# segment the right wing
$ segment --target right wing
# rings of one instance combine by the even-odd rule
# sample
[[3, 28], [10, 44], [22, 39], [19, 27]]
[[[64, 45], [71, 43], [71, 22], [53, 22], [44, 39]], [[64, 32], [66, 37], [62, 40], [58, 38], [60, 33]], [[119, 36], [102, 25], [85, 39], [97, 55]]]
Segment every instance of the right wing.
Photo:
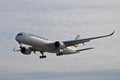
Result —
[[115, 31], [114, 30], [111, 34], [102, 36], [94, 37], [82, 39], [76, 40], [67, 41], [63, 41], [63, 42], [65, 45], [65, 47], [72, 46], [76, 44], [78, 44], [88, 42], [91, 40], [102, 38], [107, 37], [113, 35]]

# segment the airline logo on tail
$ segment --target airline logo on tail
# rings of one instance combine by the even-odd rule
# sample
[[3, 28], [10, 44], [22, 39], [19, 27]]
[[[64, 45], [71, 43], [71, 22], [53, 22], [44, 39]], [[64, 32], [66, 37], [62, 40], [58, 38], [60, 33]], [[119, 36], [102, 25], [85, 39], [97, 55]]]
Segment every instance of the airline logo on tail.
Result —
[[[75, 40], [78, 40], [80, 37], [79, 33], [75, 38]], [[75, 44], [74, 47], [78, 48], [78, 44]]]

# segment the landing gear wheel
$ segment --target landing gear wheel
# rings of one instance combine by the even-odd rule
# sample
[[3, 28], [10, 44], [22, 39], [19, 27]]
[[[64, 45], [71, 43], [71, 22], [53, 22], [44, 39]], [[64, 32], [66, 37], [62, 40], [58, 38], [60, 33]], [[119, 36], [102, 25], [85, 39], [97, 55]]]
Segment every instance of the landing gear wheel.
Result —
[[40, 59], [46, 58], [46, 56], [40, 56]]
[[46, 58], [46, 54], [45, 56], [44, 54], [41, 50], [40, 53], [43, 55], [39, 57], [41, 58], [39, 59]]
[[57, 53], [56, 56], [62, 56], [64, 54], [60, 53]]

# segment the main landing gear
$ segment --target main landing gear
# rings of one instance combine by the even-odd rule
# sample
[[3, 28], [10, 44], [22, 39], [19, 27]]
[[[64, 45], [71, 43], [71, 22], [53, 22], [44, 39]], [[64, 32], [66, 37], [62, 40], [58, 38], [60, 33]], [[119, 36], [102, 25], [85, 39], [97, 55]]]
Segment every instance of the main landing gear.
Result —
[[44, 54], [41, 50], [40, 53], [43, 55], [39, 57], [41, 58], [40, 59], [46, 58], [46, 54], [45, 56]]
[[62, 53], [57, 53], [56, 56], [62, 56], [64, 54]]

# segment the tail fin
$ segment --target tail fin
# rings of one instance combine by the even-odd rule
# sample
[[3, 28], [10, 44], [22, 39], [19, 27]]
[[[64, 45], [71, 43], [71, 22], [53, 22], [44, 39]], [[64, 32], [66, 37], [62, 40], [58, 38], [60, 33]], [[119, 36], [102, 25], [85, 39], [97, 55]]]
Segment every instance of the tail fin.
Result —
[[[80, 37], [79, 33], [75, 38], [75, 40], [78, 40]], [[78, 46], [78, 44], [76, 44], [73, 46], [77, 48]]]
[[79, 33], [75, 38], [75, 40], [78, 40], [80, 36]]

